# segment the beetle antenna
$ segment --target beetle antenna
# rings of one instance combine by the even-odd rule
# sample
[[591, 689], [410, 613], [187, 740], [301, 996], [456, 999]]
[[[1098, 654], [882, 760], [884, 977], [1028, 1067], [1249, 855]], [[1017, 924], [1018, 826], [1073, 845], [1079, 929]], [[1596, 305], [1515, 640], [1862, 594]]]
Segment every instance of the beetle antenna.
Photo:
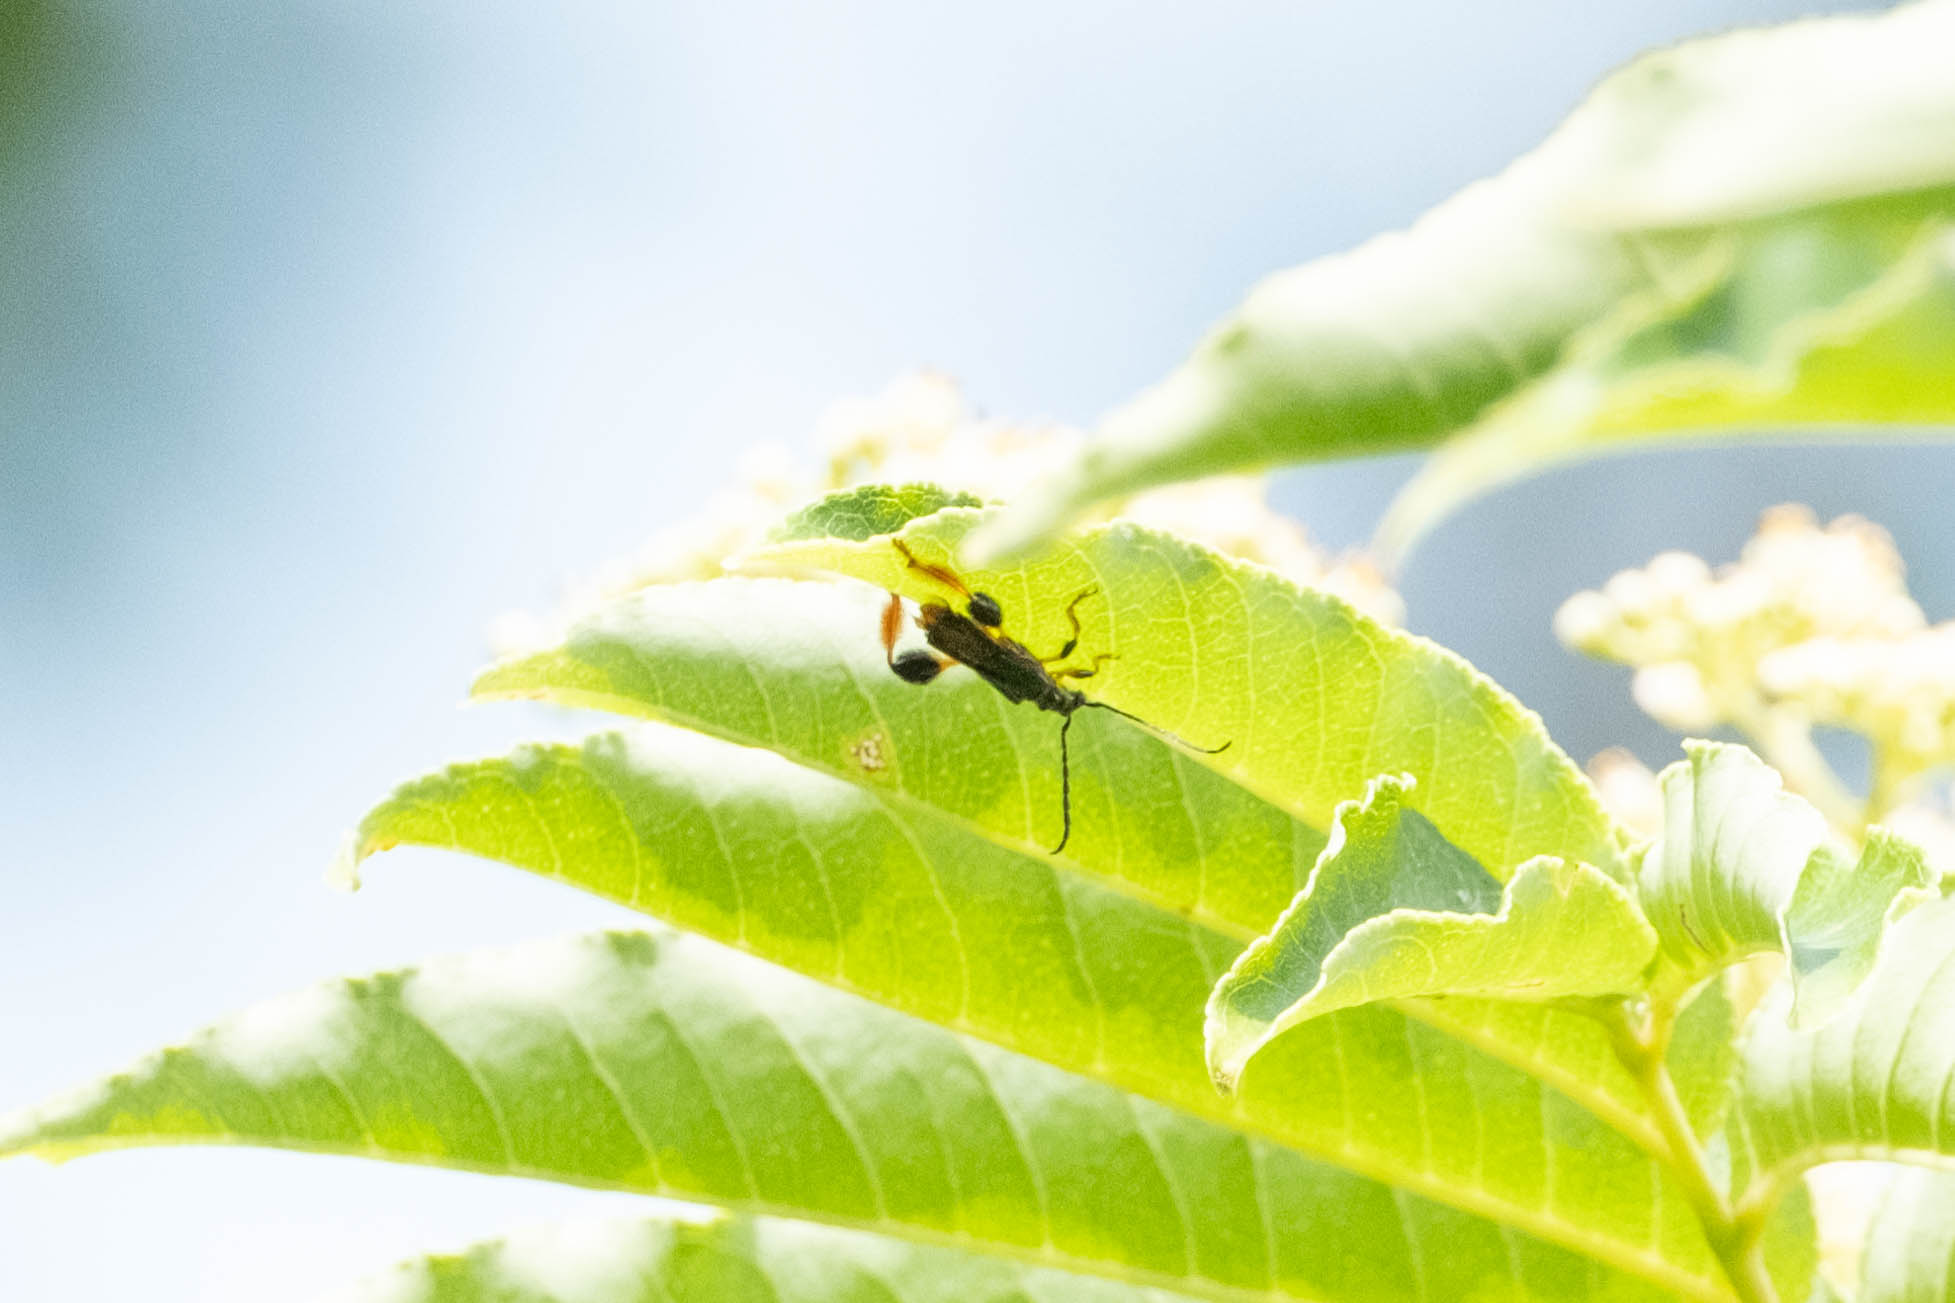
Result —
[[1067, 736], [1073, 717], [1069, 712], [1064, 718], [1059, 737], [1062, 767], [1062, 810], [1063, 828], [1061, 840], [1051, 849], [1050, 854], [1057, 855], [1065, 848], [1070, 836], [1070, 789], [1069, 756]]
[[1191, 751], [1208, 755], [1218, 754], [1228, 749], [1232, 742], [1226, 741], [1218, 747], [1208, 748], [1197, 746], [1176, 734], [1117, 707], [1101, 701], [1087, 700], [1081, 705], [1107, 710], [1141, 726], [1154, 734]]

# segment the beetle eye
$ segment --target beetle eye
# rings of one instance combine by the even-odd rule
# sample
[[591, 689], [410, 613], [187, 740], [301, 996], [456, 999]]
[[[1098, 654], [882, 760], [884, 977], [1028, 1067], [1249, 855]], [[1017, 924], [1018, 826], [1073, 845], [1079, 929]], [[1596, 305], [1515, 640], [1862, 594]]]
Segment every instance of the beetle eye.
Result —
[[1002, 624], [1002, 608], [995, 598], [983, 592], [974, 592], [969, 603], [969, 615], [976, 623], [987, 628], [996, 628]]
[[897, 655], [891, 663], [891, 668], [899, 677], [912, 684], [927, 684], [941, 672], [942, 666], [934, 655], [921, 649], [912, 648]]

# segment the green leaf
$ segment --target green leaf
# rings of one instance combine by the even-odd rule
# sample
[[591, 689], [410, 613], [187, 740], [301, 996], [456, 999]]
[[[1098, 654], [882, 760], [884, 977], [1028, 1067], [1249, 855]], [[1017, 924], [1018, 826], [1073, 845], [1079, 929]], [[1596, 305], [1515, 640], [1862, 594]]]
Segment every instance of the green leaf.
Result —
[[1760, 1252], [1781, 1300], [1804, 1300], [1808, 1303], [1823, 1303], [1828, 1296], [1828, 1286], [1819, 1269], [1818, 1229], [1809, 1193], [1803, 1183], [1795, 1183], [1785, 1194], [1773, 1211], [1760, 1236]]
[[[1065, 612], [1075, 595], [1092, 593], [1079, 609], [1083, 626], [1074, 665], [1103, 653], [1113, 656], [1090, 681], [1092, 695], [1204, 748], [1228, 743], [1227, 752], [1198, 760], [1314, 828], [1328, 828], [1334, 809], [1381, 773], [1411, 773], [1420, 783], [1418, 808], [1459, 848], [1500, 872], [1542, 853], [1619, 871], [1618, 837], [1583, 775], [1547, 737], [1537, 717], [1456, 656], [1425, 640], [1377, 625], [1334, 597], [1301, 588], [1269, 571], [1155, 531], [1118, 522], [1084, 531], [1033, 558], [1003, 567], [964, 569], [965, 584], [1000, 600], [1010, 636], [1031, 649], [1057, 649], [1072, 633]], [[911, 568], [890, 543], [820, 540], [762, 548], [758, 561], [830, 570], [919, 600], [946, 601], [942, 585]], [[997, 513], [952, 509], [906, 527], [901, 536], [921, 562], [955, 568], [955, 550], [971, 530]]]
[[[368, 816], [359, 840], [365, 852], [405, 841], [474, 851], [596, 891], [853, 991], [1368, 1176], [1575, 1247], [1695, 1297], [1716, 1297], [1707, 1251], [1677, 1192], [1642, 1150], [1533, 1078], [1467, 1047], [1499, 1045], [1497, 1023], [1476, 1040], [1459, 1042], [1390, 1008], [1352, 1010], [1303, 1027], [1266, 1053], [1255, 1084], [1232, 1102], [1216, 1097], [1201, 1066], [1198, 1009], [1239, 941], [1062, 866], [1050, 856], [1008, 846], [912, 799], [798, 769], [774, 755], [661, 728], [639, 734], [593, 738], [582, 747], [526, 748], [507, 760], [463, 765], [407, 786]], [[1626, 1110], [1586, 1019], [1513, 1028], [1506, 1046], [1560, 1065], [1571, 1096], [1600, 1091], [1619, 1116]], [[673, 616], [701, 594], [718, 601], [721, 584], [648, 592], [635, 604], [662, 614], [638, 626], [696, 639], [699, 631]], [[893, 756], [920, 736], [891, 730]], [[869, 682], [924, 696], [889, 675]], [[675, 656], [658, 663], [669, 680], [683, 663]], [[757, 651], [751, 664], [764, 682], [768, 655]]]
[[[729, 580], [648, 590], [595, 613], [560, 648], [497, 665], [477, 681], [477, 697], [526, 696], [656, 718], [785, 755], [799, 764], [888, 795], [898, 808], [928, 806], [998, 843], [1045, 857], [1058, 833], [1058, 730], [1051, 714], [1011, 706], [973, 675], [954, 670], [923, 690], [891, 676], [875, 636], [885, 597], [867, 586]], [[1174, 915], [1169, 936], [1191, 919], [1243, 945], [1264, 932], [1310, 875], [1326, 836], [1176, 748], [1103, 712], [1084, 712], [1070, 738], [1074, 825], [1061, 867], [1095, 876]], [[1418, 1019], [1531, 1072], [1645, 1145], [1659, 1145], [1635, 1085], [1592, 1020], [1559, 1010], [1518, 1010], [1467, 999], [1419, 1005]], [[1348, 661], [1323, 665], [1359, 703], [1353, 713], [1460, 740], [1504, 717], [1499, 690], [1423, 640], [1383, 634], [1331, 599], [1302, 594], [1305, 611], [1356, 637]], [[1434, 658], [1433, 686], [1444, 703], [1423, 723], [1410, 703], [1363, 702], [1364, 689], [1383, 687], [1367, 640], [1385, 640], [1406, 661]], [[1469, 763], [1510, 763], [1545, 743], [1536, 725], [1530, 735], [1517, 728], [1512, 754], [1498, 737], [1459, 749]], [[547, 847], [511, 854], [486, 836], [468, 842], [487, 855], [537, 868], [550, 863]], [[1257, 640], [1273, 645], [1312, 636], [1311, 624], [1270, 621], [1255, 628]], [[449, 824], [478, 818], [464, 807], [429, 819], [423, 834], [442, 844]], [[1599, 823], [1593, 797], [1577, 786], [1555, 797]], [[1162, 1019], [1195, 1032], [1205, 985], [1195, 1003]], [[1502, 810], [1527, 810], [1535, 801], [1481, 786]], [[1305, 662], [1306, 700], [1332, 691]], [[508, 836], [531, 825], [517, 809]], [[1569, 776], [1573, 768], [1560, 758], [1547, 768]], [[1021, 633], [1021, 607], [1008, 620]]]
[[1841, 854], [1816, 851], [1799, 881], [1784, 920], [1794, 987], [1794, 1024], [1811, 1027], [1838, 1008], [1872, 969], [1887, 925], [1897, 911], [1929, 896], [1938, 879], [1920, 847], [1880, 826], [1868, 828], [1866, 843], [1856, 863]]
[[1155, 484], [1227, 471], [1430, 445], [1485, 420], [1478, 448], [1434, 474], [1395, 516], [1388, 538], [1401, 547], [1459, 496], [1454, 486], [1477, 488], [1635, 429], [1737, 430], [1748, 425], [1950, 420], [1950, 292], [1927, 242], [1955, 208], [1955, 88], [1938, 55], [1955, 43], [1955, 5], [1938, 0], [1875, 16], [1840, 17], [1706, 39], [1646, 55], [1605, 80], [1546, 142], [1493, 179], [1469, 187], [1406, 230], [1269, 278], [1169, 378], [1111, 415], [1069, 475], [1057, 477], [987, 540], [994, 552], [1043, 536], [1087, 504]]
[[1899, 896], [1926, 888], [1935, 880], [1917, 847], [1875, 828], [1856, 864], [1831, 840], [1825, 818], [1804, 800], [1782, 790], [1780, 776], [1742, 746], [1686, 741], [1686, 759], [1667, 767], [1660, 776], [1664, 805], [1664, 831], [1644, 855], [1640, 876], [1642, 903], [1670, 959], [1688, 976], [1699, 976], [1752, 953], [1777, 950], [1788, 956], [1796, 997], [1794, 1013], [1801, 1025], [1813, 1025], [1831, 1015], [1867, 974], [1881, 940], [1890, 905]]
[[[1058, 827], [1057, 719], [1029, 707], [1015, 708], [962, 670], [920, 689], [889, 675], [874, 635], [883, 603], [879, 592], [857, 586], [726, 582], [647, 591], [576, 628], [563, 648], [494, 668], [477, 684], [480, 696], [529, 696], [656, 717], [762, 747], [895, 798], [892, 809], [930, 808], [1044, 864], [1093, 876], [1169, 912], [1141, 928], [1083, 928], [1097, 944], [1080, 978], [1063, 984], [1014, 978], [1046, 971], [1076, 947], [1063, 912], [1039, 906], [1040, 928], [995, 928], [998, 941], [966, 946], [981, 971], [1002, 970], [998, 1011], [980, 1033], [1071, 1067], [1070, 1046], [1111, 1045], [1122, 1085], [1172, 1094], [1178, 1106], [1218, 1110], [1200, 1068], [1199, 1007], [1230, 956], [1269, 924], [1304, 881], [1324, 837], [1199, 762], [1118, 719], [1088, 711], [1073, 732], [1075, 833], [1064, 858], [1046, 857]], [[1643, 1146], [1659, 1144], [1633, 1083], [1592, 1021], [1557, 1010], [1513, 1014], [1460, 998], [1409, 1009], [1461, 1045], [1383, 1009], [1301, 1033], [1260, 1071], [1275, 1084], [1242, 1100], [1283, 1141], [1446, 1190], [1429, 1170], [1437, 1151], [1468, 1197], [1492, 1174], [1503, 1207], [1537, 1200], [1537, 1180], [1435, 1149], [1428, 1127], [1479, 1132], [1486, 1090], [1542, 1100], [1554, 1132], [1612, 1172], [1621, 1152], [1617, 1138], [1585, 1138], [1593, 1120], [1563, 1112], [1565, 1095]], [[1283, 653], [1305, 711], [1330, 713], [1334, 690], [1349, 694], [1353, 723], [1261, 712], [1304, 741], [1271, 757], [1285, 779], [1309, 773], [1316, 738], [1372, 729], [1399, 760], [1428, 770], [1437, 736], [1455, 744], [1467, 769], [1433, 779], [1465, 813], [1577, 830], [1563, 842], [1613, 851], [1613, 835], [1579, 776], [1528, 716], [1458, 660], [1422, 641], [1380, 631], [1339, 603], [1151, 533], [1120, 527], [1087, 539], [1104, 556], [1131, 538], [1139, 555], [1123, 565], [1150, 599], [1130, 607], [1106, 584], [1113, 613], [1144, 627], [1163, 592], [1204, 569], [1236, 606], [1251, 598], [1250, 634]], [[1058, 644], [1075, 579], [1063, 575], [1040, 611], [1021, 574], [975, 577], [1005, 599], [1008, 629], [1036, 645]], [[1138, 959], [1187, 934], [1190, 920], [1230, 939], [1198, 994], [1184, 995], [1201, 965], [1176, 957], [1171, 984]], [[933, 1018], [962, 1006], [963, 988], [883, 972], [878, 986], [850, 988]], [[471, 837], [473, 850], [552, 871], [548, 847], [521, 852], [532, 818], [517, 808], [508, 845]], [[1139, 989], [1149, 1003], [1120, 1014], [1137, 1035], [1102, 1035], [1093, 991]], [[832, 981], [839, 964], [800, 944], [787, 950], [766, 939], [762, 951]], [[1313, 1074], [1325, 1061], [1341, 1063], [1338, 1088], [1281, 1089], [1282, 1071]], [[1672, 1193], [1647, 1173], [1597, 1184], [1657, 1199], [1672, 1219]], [[754, 843], [778, 860], [801, 844], [782, 825], [763, 822]], [[435, 845], [480, 816], [462, 809], [422, 821]], [[1192, 666], [1205, 683], [1241, 663], [1240, 641], [1223, 637], [1218, 662]], [[1500, 1119], [1528, 1150], [1541, 1143], [1525, 1105]], [[913, 975], [944, 971], [949, 950], [927, 937]], [[1414, 1061], [1471, 1076], [1440, 1084], [1408, 1080]], [[1047, 1017], [1053, 991], [1088, 993], [1071, 1017]], [[996, 863], [981, 853], [931, 850], [933, 864]], [[1541, 1081], [1495, 1072], [1465, 1045], [1520, 1067]], [[1359, 1130], [1354, 1117], [1387, 1109], [1394, 1125]], [[925, 556], [927, 534], [946, 523], [936, 518], [905, 533]], [[1311, 655], [1308, 643], [1343, 639], [1337, 655]], [[1546, 791], [1515, 792], [1528, 775], [1541, 775]], [[1103, 637], [1089, 607], [1085, 648]], [[1610, 1212], [1609, 1219], [1642, 1225], [1649, 1214]], [[1306, 619], [1283, 619], [1285, 601], [1299, 604]], [[971, 513], [949, 512], [951, 527], [967, 527]], [[1052, 626], [1051, 636], [1026, 631], [1039, 618]], [[819, 901], [820, 880], [796, 891]], [[777, 868], [753, 876], [779, 883]]]
[[[829, 776], [826, 786], [764, 754], [675, 756], [647, 775], [637, 739], [624, 765], [523, 754], [504, 772], [458, 773], [377, 811], [367, 838], [457, 844], [608, 892], [826, 980], [1373, 1180], [1566, 1246], [1688, 1298], [1726, 1294], [1696, 1219], [1661, 1167], [1636, 1147], [1650, 1132], [1598, 1027], [1554, 1010], [1515, 1020], [1467, 999], [1348, 1009], [1301, 1027], [1265, 1052], [1252, 1086], [1231, 1102], [1216, 1098], [1201, 1067], [1197, 1009], [1230, 957], [1292, 898], [1324, 840], [1306, 815], [1117, 717], [1086, 711], [1077, 722], [1076, 840], [1055, 860], [1058, 719], [1004, 699], [960, 669], [921, 689], [888, 673], [876, 635], [885, 600], [874, 587], [729, 581], [645, 592], [600, 614], [555, 651], [495, 668], [480, 683], [482, 695], [523, 695], [650, 716], [770, 751]], [[1117, 654], [1095, 691], [1192, 735], [1194, 728], [1146, 696], [1178, 683], [1270, 732], [1244, 772], [1321, 797], [1325, 816], [1382, 766], [1435, 775], [1420, 788], [1421, 813], [1452, 837], [1456, 821], [1494, 864], [1531, 845], [1572, 846], [1614, 863], [1618, 841], [1585, 784], [1527, 714], [1453, 657], [1365, 622], [1338, 603], [1149, 532], [1114, 526], [1034, 568], [965, 576], [1004, 601], [1009, 633], [1038, 648], [1065, 641], [1067, 604], [1095, 578], [1101, 591], [1083, 606], [1082, 655]], [[941, 587], [904, 572], [893, 545], [829, 542], [770, 549], [767, 560], [806, 566], [841, 548], [845, 563], [887, 567], [914, 596], [943, 599]], [[951, 509], [904, 529], [917, 556], [936, 564], [981, 513]], [[1178, 642], [1172, 657], [1113, 631], [1173, 626], [1185, 613], [1203, 636]], [[1251, 640], [1280, 662], [1270, 678], [1238, 682]], [[920, 919], [915, 945], [889, 940]]]
[[873, 485], [836, 491], [791, 514], [775, 533], [776, 540], [785, 541], [827, 537], [861, 540], [894, 533], [908, 522], [948, 507], [982, 507], [983, 499], [966, 492], [948, 490], [935, 484], [913, 483], [900, 486]]
[[415, 1260], [355, 1287], [335, 1293], [321, 1303], [969, 1303], [976, 1299], [1031, 1303], [1177, 1303], [1188, 1295], [1071, 1274], [992, 1257], [789, 1221], [721, 1216], [679, 1220], [608, 1220], [534, 1229], [450, 1254]]
[[1640, 989], [1657, 941], [1621, 885], [1590, 867], [1543, 856], [1526, 861], [1505, 884], [1444, 838], [1429, 820], [1406, 805], [1416, 783], [1405, 776], [1375, 779], [1363, 801], [1347, 802], [1338, 813], [1331, 842], [1304, 890], [1272, 931], [1240, 955], [1209, 999], [1205, 1036], [1209, 1066], [1220, 1087], [1232, 1090], [1248, 1061], [1276, 1036], [1304, 1021], [1356, 1005], [1415, 996], [1471, 995], [1525, 1001], [1629, 993]]
[[1862, 1280], [1857, 1303], [1944, 1303], [1955, 1294], [1955, 1174], [1918, 1169], [1902, 1172], [1886, 1192], [1875, 1215], [1862, 1257]]
[[1692, 1129], [1700, 1138], [1711, 1136], [1721, 1128], [1736, 1081], [1738, 1016], [1727, 988], [1729, 975], [1722, 972], [1703, 984], [1685, 1003], [1675, 1021], [1664, 1060]]
[[[859, 585], [731, 579], [647, 590], [604, 608], [572, 630], [563, 647], [496, 665], [475, 682], [477, 699], [533, 697], [669, 722], [781, 755], [914, 808], [930, 808], [1002, 845], [1044, 858], [1061, 830], [1058, 719], [1029, 707], [1014, 708], [976, 677], [959, 669], [920, 689], [889, 672], [877, 636], [885, 595]], [[1251, 938], [1279, 913], [1307, 878], [1326, 836], [1183, 752], [1106, 712], [1086, 712], [1071, 734], [1073, 834], [1061, 863], [1084, 866], [1165, 909]]]
[[[1620, 1061], [1606, 1033], [1592, 1016], [1557, 1007], [1461, 997], [1396, 1001], [1393, 1005], [1414, 1019], [1514, 1066], [1568, 1097], [1649, 1152], [1660, 1152], [1665, 1142], [1653, 1122], [1640, 1087]], [[1292, 1038], [1311, 1036], [1308, 1025], [1292, 1033]], [[1267, 1055], [1260, 1073], [1268, 1073]], [[1282, 1053], [1280, 1047], [1271, 1047], [1270, 1054]]]
[[1067, 1067], [1093, 1068], [1124, 1084], [1208, 1100], [1191, 1048], [1195, 1010], [1236, 946], [1231, 940], [1098, 882], [1063, 873], [1050, 860], [997, 844], [933, 809], [800, 768], [778, 756], [661, 727], [589, 738], [582, 746], [523, 747], [507, 759], [460, 765], [404, 786], [364, 819], [357, 843], [361, 855], [405, 842], [470, 851], [572, 884], [865, 996]]
[[1884, 1158], [1946, 1166], [1955, 1158], [1955, 1128], [1948, 1125], [1949, 1099], [1955, 1088], [1955, 907], [1955, 899], [1942, 898], [1918, 905], [1905, 893], [1892, 906], [1901, 916], [1889, 925], [1873, 970], [1840, 1013], [1810, 1031], [1794, 1027], [1782, 988], [1755, 1013], [1741, 1048], [1741, 1080], [1730, 1129], [1734, 1164], [1754, 1203], [1769, 1199], [1807, 1166], [1839, 1158]]
[[539, 942], [358, 980], [330, 982], [261, 1006], [38, 1111], [0, 1121], [0, 1153], [30, 1152], [57, 1159], [139, 1144], [231, 1143], [359, 1155], [719, 1202], [752, 1213], [784, 1214], [1220, 1300], [1257, 1296], [1325, 1300], [1494, 1295], [1578, 1300], [1594, 1281], [1609, 1298], [1656, 1299], [1656, 1291], [1553, 1247], [1134, 1097], [878, 1008], [702, 941], [661, 933], [628, 933]]
[[1695, 293], [1658, 311], [1634, 301], [1572, 341], [1565, 362], [1438, 448], [1392, 504], [1376, 533], [1377, 550], [1388, 561], [1405, 554], [1433, 525], [1477, 495], [1562, 462], [1660, 442], [1799, 435], [1839, 438], [1855, 426], [1886, 426], [1897, 432], [1955, 421], [1955, 189], [1804, 212], [1734, 228], [1694, 269]]

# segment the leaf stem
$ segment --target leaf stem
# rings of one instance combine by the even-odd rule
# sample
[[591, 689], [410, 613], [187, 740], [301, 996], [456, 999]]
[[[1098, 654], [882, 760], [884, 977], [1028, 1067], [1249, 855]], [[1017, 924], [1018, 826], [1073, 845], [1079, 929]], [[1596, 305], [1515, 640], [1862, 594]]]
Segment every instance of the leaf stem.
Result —
[[1889, 815], [1907, 798], [1915, 770], [1896, 761], [1893, 747], [1874, 740], [1873, 746], [1870, 789], [1864, 813], [1865, 823], [1878, 822]]
[[1760, 1243], [1762, 1222], [1738, 1215], [1711, 1175], [1708, 1161], [1667, 1068], [1666, 1054], [1677, 1010], [1676, 1000], [1653, 1000], [1645, 1017], [1633, 1014], [1627, 1002], [1617, 1004], [1604, 1020], [1617, 1055], [1640, 1086], [1667, 1151], [1667, 1162], [1699, 1220], [1706, 1236], [1737, 1296], [1744, 1303], [1778, 1303], [1778, 1292], [1765, 1266]]

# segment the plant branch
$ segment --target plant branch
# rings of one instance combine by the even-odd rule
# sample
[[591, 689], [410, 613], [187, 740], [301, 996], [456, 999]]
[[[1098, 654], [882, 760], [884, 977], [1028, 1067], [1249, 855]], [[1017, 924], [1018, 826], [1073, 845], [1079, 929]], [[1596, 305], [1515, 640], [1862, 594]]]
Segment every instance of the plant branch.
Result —
[[1867, 823], [1879, 822], [1907, 799], [1916, 772], [1912, 767], [1896, 762], [1894, 748], [1875, 739], [1872, 744], [1871, 783], [1864, 816]]
[[1616, 1005], [1604, 1019], [1616, 1053], [1640, 1086], [1667, 1151], [1666, 1161], [1700, 1221], [1707, 1239], [1741, 1303], [1779, 1303], [1776, 1288], [1765, 1266], [1759, 1242], [1761, 1223], [1738, 1216], [1712, 1177], [1707, 1159], [1666, 1066], [1666, 1053], [1676, 1013], [1675, 1000], [1653, 1001], [1647, 1018], [1634, 1017], [1626, 1002]]

